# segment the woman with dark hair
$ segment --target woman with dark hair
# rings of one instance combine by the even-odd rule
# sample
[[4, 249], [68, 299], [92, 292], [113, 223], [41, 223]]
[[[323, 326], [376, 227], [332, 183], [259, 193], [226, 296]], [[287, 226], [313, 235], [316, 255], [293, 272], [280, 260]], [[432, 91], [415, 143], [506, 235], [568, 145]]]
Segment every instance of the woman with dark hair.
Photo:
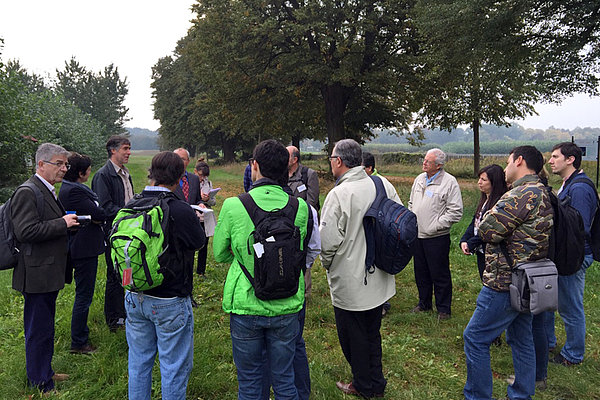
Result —
[[89, 329], [87, 325], [89, 310], [92, 301], [96, 279], [98, 260], [98, 255], [105, 252], [104, 237], [102, 225], [106, 217], [105, 211], [99, 206], [98, 197], [88, 186], [84, 185], [91, 173], [91, 159], [87, 156], [73, 153], [68, 158], [69, 168], [63, 180], [59, 195], [59, 199], [67, 212], [75, 212], [78, 216], [89, 215], [92, 222], [78, 229], [69, 233], [69, 254], [74, 268], [75, 292], [75, 299], [73, 307], [71, 325], [71, 353], [86, 354], [94, 352], [96, 348], [89, 342]]
[[[216, 200], [214, 196], [211, 198], [209, 194], [213, 188], [212, 183], [209, 179], [210, 171], [209, 165], [202, 158], [197, 161], [194, 172], [198, 177], [200, 182], [200, 190], [202, 201], [200, 207], [207, 208], [211, 208], [216, 204]], [[206, 244], [198, 253], [197, 267], [196, 271], [199, 276], [204, 276], [206, 271], [207, 250], [207, 246]], [[205, 216], [202, 212], [200, 219], [202, 228], [205, 229], [205, 218], [212, 218], [214, 221], [214, 213], [209, 216]], [[209, 235], [212, 236], [211, 230], [208, 230], [207, 235], [207, 245], [208, 243], [208, 239]], [[212, 224], [216, 225], [215, 220]]]
[[479, 224], [485, 212], [492, 208], [500, 198], [507, 190], [507, 185], [505, 179], [504, 170], [498, 164], [492, 164], [481, 169], [478, 173], [479, 178], [478, 184], [481, 195], [476, 211], [471, 223], [462, 237], [460, 243], [461, 249], [466, 256], [475, 253], [477, 257], [477, 262], [480, 278], [482, 278], [485, 267], [485, 244], [477, 234]]

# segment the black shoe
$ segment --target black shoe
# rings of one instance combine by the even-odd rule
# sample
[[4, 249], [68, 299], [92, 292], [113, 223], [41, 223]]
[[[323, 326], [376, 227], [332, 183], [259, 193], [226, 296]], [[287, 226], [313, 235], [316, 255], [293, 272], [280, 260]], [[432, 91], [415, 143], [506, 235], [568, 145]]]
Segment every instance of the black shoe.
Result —
[[451, 318], [451, 315], [449, 313], [439, 312], [438, 315], [438, 321], [445, 320], [447, 320]]
[[420, 306], [420, 305], [416, 305], [411, 311], [413, 313], [417, 313], [429, 311], [431, 309], [425, 309]]
[[97, 348], [89, 343], [79, 347], [71, 347], [70, 352], [72, 354], [92, 354], [96, 352]]
[[551, 362], [555, 364], [566, 366], [574, 366], [580, 364], [571, 362], [559, 353], [560, 354], [558, 354], [549, 360]]
[[110, 332], [112, 333], [116, 333], [119, 330], [124, 330], [125, 328], [125, 318], [119, 318], [119, 319], [108, 324]]

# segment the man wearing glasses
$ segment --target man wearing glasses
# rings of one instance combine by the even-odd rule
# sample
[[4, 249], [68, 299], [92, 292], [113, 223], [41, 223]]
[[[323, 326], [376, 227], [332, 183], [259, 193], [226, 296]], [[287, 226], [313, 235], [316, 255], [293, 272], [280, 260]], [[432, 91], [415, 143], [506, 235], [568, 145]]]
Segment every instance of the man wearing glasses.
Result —
[[418, 223], [418, 238], [413, 246], [414, 252], [414, 272], [420, 300], [411, 312], [424, 312], [432, 309], [432, 297], [435, 292], [436, 307], [439, 321], [449, 319], [451, 314], [452, 283], [449, 265], [450, 235], [450, 227], [462, 218], [463, 206], [460, 188], [455, 178], [444, 170], [446, 155], [442, 150], [435, 148], [427, 151], [422, 167], [423, 173], [416, 177], [412, 187], [408, 208], [416, 214]]
[[[107, 218], [104, 233], [109, 234], [115, 216], [118, 212], [134, 195], [132, 180], [128, 170], [125, 166], [128, 162], [131, 151], [130, 141], [126, 137], [117, 135], [109, 138], [106, 147], [109, 159], [104, 166], [97, 171], [92, 180], [92, 189], [98, 196], [99, 206], [105, 210]], [[120, 328], [124, 328], [126, 315], [124, 304], [124, 291], [120, 283], [118, 275], [114, 270], [111, 258], [111, 248], [107, 246], [105, 257], [107, 268], [107, 275], [104, 310], [106, 322], [112, 333]]]
[[64, 287], [67, 262], [67, 229], [79, 225], [75, 214], [65, 215], [65, 210], [57, 198], [54, 183], [61, 182], [68, 169], [67, 159], [68, 153], [63, 147], [49, 143], [41, 144], [36, 153], [36, 173], [23, 185], [18, 188], [11, 201], [11, 215], [15, 236], [19, 244], [19, 259], [13, 273], [12, 287], [24, 295], [24, 320], [26, 368], [29, 385], [44, 392], [54, 391], [54, 381], [60, 381], [68, 378], [67, 374], [55, 374], [51, 365], [54, 347], [55, 311], [58, 292]]

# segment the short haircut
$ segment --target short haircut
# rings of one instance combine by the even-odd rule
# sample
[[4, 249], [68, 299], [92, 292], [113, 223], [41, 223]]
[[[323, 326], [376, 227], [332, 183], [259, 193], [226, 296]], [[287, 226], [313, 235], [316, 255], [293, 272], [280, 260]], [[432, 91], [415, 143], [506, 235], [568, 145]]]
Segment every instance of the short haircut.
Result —
[[373, 154], [369, 152], [363, 151], [362, 154], [362, 165], [365, 167], [371, 167], [375, 170], [375, 159]]
[[579, 169], [581, 166], [582, 157], [583, 153], [580, 147], [574, 143], [570, 142], [564, 142], [557, 144], [552, 148], [552, 153], [556, 150], [560, 150], [561, 154], [566, 158], [573, 156], [574, 157], [573, 168]]
[[40, 161], [49, 161], [56, 155], [63, 155], [67, 157], [71, 153], [61, 146], [51, 143], [42, 143], [38, 148], [36, 152], [35, 158], [36, 164], [36, 168]]
[[208, 164], [204, 161], [201, 160], [196, 163], [195, 168], [196, 171], [201, 172], [204, 177], [208, 177], [210, 174], [210, 169]]
[[113, 148], [115, 150], [119, 150], [123, 145], [127, 145], [131, 146], [131, 142], [130, 141], [127, 137], [120, 135], [112, 135], [108, 140], [106, 144], [106, 148], [108, 156], [108, 158], [111, 158]]
[[164, 151], [155, 155], [152, 159], [148, 177], [153, 181], [155, 186], [162, 185], [171, 186], [179, 183], [179, 181], [184, 172], [184, 165], [183, 161], [176, 153], [168, 151]]
[[190, 158], [190, 154], [188, 150], [184, 148], [178, 148], [174, 150], [174, 152], [183, 151], [186, 153], [188, 159]]
[[76, 182], [80, 176], [80, 173], [85, 174], [87, 170], [91, 165], [91, 160], [88, 156], [73, 152], [68, 158], [68, 162], [70, 165], [70, 167], [63, 178], [72, 182]]
[[283, 185], [287, 183], [289, 157], [289, 153], [285, 146], [279, 142], [273, 139], [269, 139], [261, 142], [256, 146], [253, 152], [253, 159], [258, 163], [261, 175], [264, 177], [272, 179]]
[[521, 156], [525, 161], [529, 169], [534, 171], [536, 175], [539, 174], [543, 166], [544, 162], [543, 156], [537, 148], [533, 146], [529, 145], [514, 147], [510, 152], [513, 156], [513, 160]]
[[297, 157], [297, 160], [299, 164], [301, 159], [300, 156], [300, 151], [298, 149], [294, 149], [296, 150], [293, 150], [292, 155], [293, 157]]
[[436, 165], [440, 165], [444, 166], [446, 162], [447, 158], [447, 156], [445, 152], [438, 148], [432, 148], [426, 152], [426, 155], [431, 153], [435, 155], [435, 161]]
[[334, 150], [332, 155], [339, 157], [342, 161], [346, 167], [351, 168], [361, 165], [362, 159], [362, 150], [359, 144], [355, 140], [351, 139], [345, 139], [338, 141], [335, 145]]

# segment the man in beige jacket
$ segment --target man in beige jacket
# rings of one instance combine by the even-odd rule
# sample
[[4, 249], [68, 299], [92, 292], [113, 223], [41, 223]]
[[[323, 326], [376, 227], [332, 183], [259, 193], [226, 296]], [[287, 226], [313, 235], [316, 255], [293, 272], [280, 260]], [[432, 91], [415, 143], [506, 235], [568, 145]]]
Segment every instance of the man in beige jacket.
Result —
[[451, 312], [452, 284], [449, 263], [450, 237], [450, 227], [461, 219], [463, 210], [462, 198], [459, 186], [455, 178], [443, 169], [446, 159], [446, 155], [442, 150], [435, 148], [427, 151], [422, 167], [423, 173], [416, 177], [412, 187], [409, 203], [409, 209], [416, 214], [418, 223], [418, 238], [414, 245], [414, 270], [416, 283], [419, 294], [419, 302], [412, 312], [420, 312], [432, 310], [432, 296], [435, 292], [437, 313], [440, 320], [449, 319]]
[[[363, 218], [376, 196], [375, 186], [361, 165], [362, 153], [360, 146], [353, 139], [345, 139], [337, 142], [330, 158], [333, 175], [337, 179], [335, 187], [329, 192], [323, 204], [320, 227], [321, 241], [321, 261], [326, 270], [341, 348], [352, 369], [353, 378], [351, 383], [336, 382], [337, 387], [344, 393], [368, 397], [382, 397], [387, 383], [383, 375], [381, 359], [382, 355], [380, 329], [383, 303], [395, 294], [395, 280], [393, 276], [376, 268], [372, 274], [366, 272], [365, 261], [367, 247], [363, 225]], [[388, 197], [401, 204], [395, 189], [385, 178], [381, 177]]]

